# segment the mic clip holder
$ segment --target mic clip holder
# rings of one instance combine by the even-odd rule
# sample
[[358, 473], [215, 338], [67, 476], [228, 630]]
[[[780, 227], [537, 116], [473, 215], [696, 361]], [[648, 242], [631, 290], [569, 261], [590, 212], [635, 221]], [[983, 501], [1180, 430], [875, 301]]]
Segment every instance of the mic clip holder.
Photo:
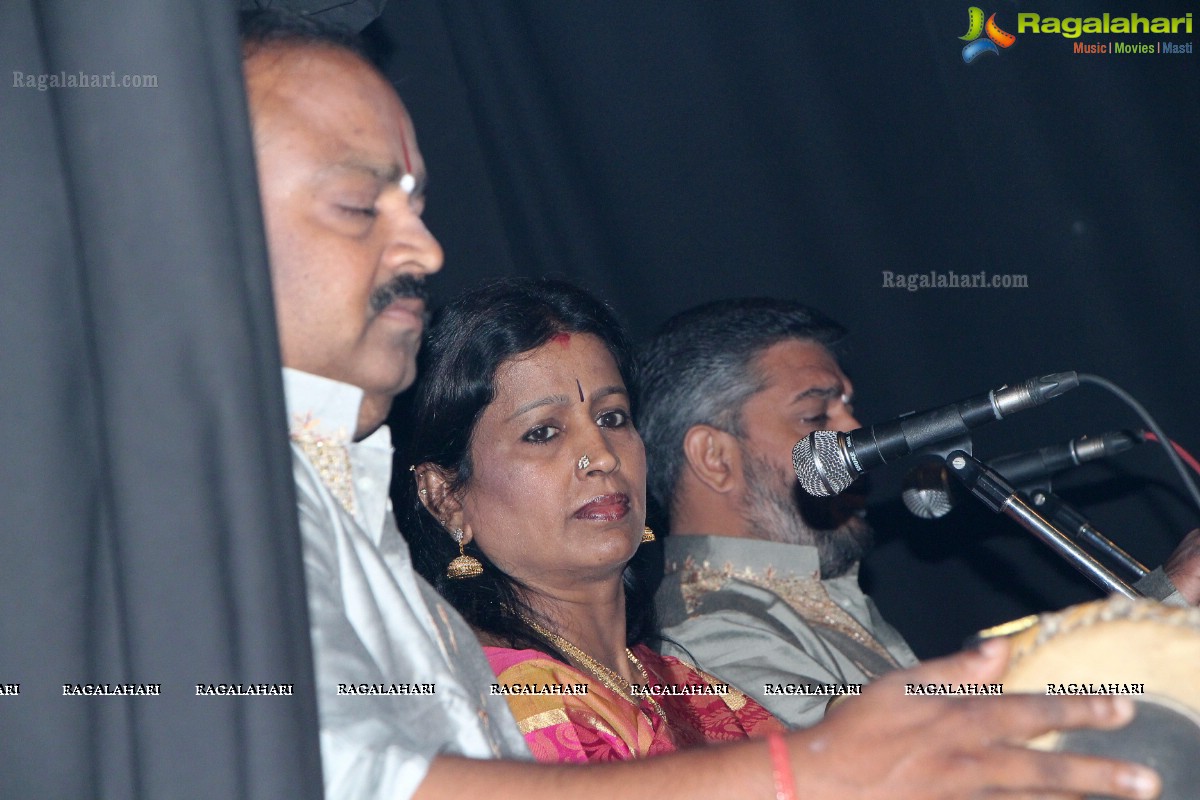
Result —
[[952, 452], [963, 452], [969, 455], [973, 455], [973, 440], [970, 432], [966, 432], [917, 450], [916, 455], [934, 460], [932, 457], [942, 460], [947, 460]]
[[1054, 525], [1042, 517], [1030, 502], [999, 475], [964, 450], [955, 450], [946, 455], [945, 460], [948, 471], [956, 476], [969, 491], [995, 513], [1001, 513], [1011, 518], [1060, 555], [1106, 592], [1117, 593], [1130, 598], [1140, 598], [1142, 594], [1101, 564]]

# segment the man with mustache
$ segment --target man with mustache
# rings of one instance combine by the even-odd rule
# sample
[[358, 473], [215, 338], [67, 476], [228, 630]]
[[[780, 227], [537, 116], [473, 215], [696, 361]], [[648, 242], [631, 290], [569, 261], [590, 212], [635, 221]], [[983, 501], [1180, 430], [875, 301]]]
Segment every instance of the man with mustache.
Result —
[[695, 659], [703, 668], [743, 689], [790, 726], [805, 727], [822, 719], [830, 695], [777, 692], [780, 684], [845, 687], [864, 684], [890, 671], [916, 664], [915, 655], [858, 586], [858, 565], [873, 535], [863, 514], [865, 498], [861, 490], [823, 499], [808, 497], [797, 484], [791, 462], [791, 445], [816, 429], [851, 430], [860, 427], [852, 411], [853, 388], [832, 351], [846, 331], [816, 311], [793, 302], [763, 298], [714, 302], [679, 314], [667, 322], [646, 349], [639, 426], [647, 445], [651, 495], [671, 520], [665, 543], [667, 576], [657, 595], [668, 653]]
[[[872, 532], [864, 514], [866, 486], [863, 480], [833, 498], [812, 498], [798, 486], [791, 460], [791, 445], [817, 429], [848, 431], [861, 427], [852, 410], [853, 387], [838, 365], [835, 351], [846, 330], [817, 311], [789, 300], [756, 298], [714, 302], [680, 313], [667, 322], [644, 351], [639, 428], [647, 445], [650, 496], [671, 522], [665, 542], [667, 576], [657, 596], [667, 653], [689, 659], [748, 693], [790, 726], [805, 727], [820, 721], [834, 693], [807, 692], [792, 686], [833, 687], [859, 686], [896, 669], [916, 665], [914, 653], [858, 586], [858, 563], [871, 544]], [[1186, 536], [1158, 575], [1169, 604], [1184, 605], [1200, 602], [1200, 529]]]
[[[1118, 699], [1025, 697], [989, 703], [903, 696], [903, 679], [883, 681], [812, 730], [771, 741], [708, 748], [637, 763], [591, 767], [533, 765], [503, 699], [488, 692], [494, 678], [470, 629], [415, 572], [387, 500], [391, 461], [390, 437], [383, 423], [393, 398], [413, 382], [425, 307], [408, 289], [442, 267], [442, 250], [421, 221], [425, 172], [409, 116], [389, 84], [349, 41], [309, 20], [265, 14], [243, 23], [244, 66], [283, 362], [306, 576], [326, 796], [350, 800], [479, 797], [520, 800], [541, 797], [635, 800], [672, 797], [737, 798], [923, 798], [968, 796], [989, 788], [1109, 794], [1125, 798], [1151, 797], [1159, 785], [1153, 771], [1127, 764], [1016, 748], [1011, 743], [1060, 727], [1118, 727], [1132, 718], [1132, 705]], [[907, 681], [987, 681], [1001, 671], [1007, 648], [997, 642], [987, 649], [921, 667]]]

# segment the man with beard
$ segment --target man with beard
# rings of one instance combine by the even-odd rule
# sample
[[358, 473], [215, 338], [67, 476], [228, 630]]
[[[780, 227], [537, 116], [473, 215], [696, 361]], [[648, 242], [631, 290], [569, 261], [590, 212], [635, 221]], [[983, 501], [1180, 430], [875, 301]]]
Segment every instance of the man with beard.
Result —
[[797, 485], [791, 461], [791, 445], [815, 429], [852, 430], [861, 426], [852, 413], [853, 388], [831, 350], [846, 332], [839, 324], [800, 304], [764, 298], [714, 302], [672, 317], [646, 349], [638, 426], [647, 445], [651, 496], [669, 518], [670, 535], [665, 539], [667, 576], [657, 595], [667, 652], [689, 659], [749, 694], [790, 726], [809, 726], [820, 720], [831, 697], [918, 661], [899, 633], [886, 623], [858, 585], [858, 563], [870, 545], [872, 533], [864, 515], [865, 489], [826, 499], [809, 498]]
[[[1129, 798], [1153, 797], [1159, 782], [1152, 771], [1131, 764], [1023, 749], [1011, 745], [1056, 728], [1117, 728], [1133, 717], [1133, 705], [1123, 698], [915, 698], [904, 696], [904, 682], [978, 682], [997, 678], [1009, 652], [1002, 642], [882, 680], [817, 728], [771, 739], [696, 750], [629, 764], [588, 768], [524, 763], [529, 752], [503, 698], [488, 691], [495, 678], [467, 624], [415, 572], [387, 500], [392, 454], [385, 419], [392, 399], [414, 380], [425, 307], [417, 287], [442, 266], [443, 250], [422, 222], [425, 169], [407, 111], [387, 81], [346, 38], [307, 18], [266, 13], [243, 20], [243, 57], [284, 374], [308, 599], [326, 798], [435, 800], [474, 796], [529, 799], [534, 797], [621, 798], [707, 797], [716, 800], [769, 797], [909, 799], [975, 795], [985, 790], [1089, 791]], [[432, 687], [432, 694], [405, 690], [416, 684]]]

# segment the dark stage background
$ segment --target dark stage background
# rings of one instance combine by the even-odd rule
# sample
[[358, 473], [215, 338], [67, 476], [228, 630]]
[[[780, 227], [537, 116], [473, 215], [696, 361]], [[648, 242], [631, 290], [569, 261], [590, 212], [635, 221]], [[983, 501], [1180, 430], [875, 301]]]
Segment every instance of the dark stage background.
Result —
[[[1099, 373], [1133, 392], [1181, 444], [1200, 450], [1200, 426], [1194, 417], [1200, 332], [1193, 306], [1198, 288], [1200, 71], [1197, 55], [1081, 55], [1062, 36], [1022, 34], [1011, 48], [966, 65], [961, 56], [968, 4], [640, 2], [405, 1], [391, 3], [369, 32], [412, 113], [432, 178], [426, 221], [446, 246], [448, 266], [434, 286], [444, 296], [496, 274], [563, 274], [600, 292], [641, 337], [676, 311], [716, 297], [763, 294], [795, 297], [825, 310], [853, 330], [846, 364], [858, 391], [857, 415], [866, 425], [1040, 374], [1064, 370]], [[864, 581], [884, 611], [925, 656], [947, 652], [981, 626], [1099, 596], [1096, 589], [1026, 533], [968, 501], [940, 523], [917, 522], [898, 507], [899, 469], [877, 474], [874, 516], [882, 541], [868, 562]], [[1103, 466], [1082, 468], [1055, 487], [1135, 556], [1157, 566], [1195, 520], [1160, 452], [1146, 446]], [[1096, 388], [1084, 387], [1051, 404], [978, 432], [974, 448], [983, 458], [1137, 423], [1125, 407]], [[1030, 5], [1006, 2], [983, 9], [1014, 34], [1017, 14], [1180, 16], [1192, 8], [1183, 3]], [[1025, 276], [1026, 289], [885, 289], [884, 271], [906, 275], [931, 271]], [[1142, 35], [1126, 41], [1194, 41], [1194, 35]]]

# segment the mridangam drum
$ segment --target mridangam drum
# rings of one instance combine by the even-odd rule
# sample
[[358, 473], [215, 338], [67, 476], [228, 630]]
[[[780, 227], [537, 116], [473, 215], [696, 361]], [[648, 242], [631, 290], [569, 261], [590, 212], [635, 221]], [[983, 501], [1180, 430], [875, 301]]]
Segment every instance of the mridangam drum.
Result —
[[[1117, 597], [1077, 606], [1014, 624], [1010, 662], [1003, 680], [1005, 694], [1021, 692], [1052, 695], [1125, 694], [1136, 702], [1136, 719], [1120, 731], [1070, 731], [1048, 734], [1031, 743], [1039, 748], [1095, 754], [1141, 762], [1158, 770], [1164, 781], [1162, 800], [1195, 800], [1200, 797], [1200, 609], [1168, 607], [1153, 601]], [[1002, 627], [980, 634], [984, 636], [1010, 633]]]

